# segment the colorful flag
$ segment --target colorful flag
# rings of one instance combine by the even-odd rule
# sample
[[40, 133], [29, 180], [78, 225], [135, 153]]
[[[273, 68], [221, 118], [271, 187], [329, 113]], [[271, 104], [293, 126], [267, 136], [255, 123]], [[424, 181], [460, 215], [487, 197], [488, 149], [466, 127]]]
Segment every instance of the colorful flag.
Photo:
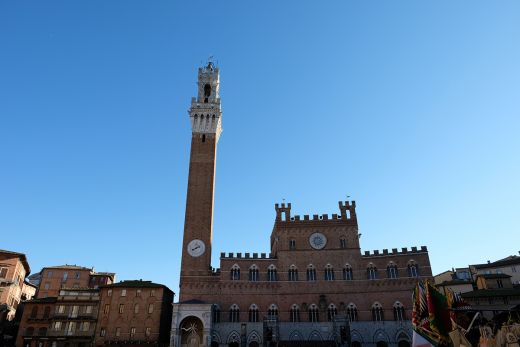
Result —
[[412, 347], [434, 347], [434, 345], [433, 344], [418, 333], [416, 332], [418, 331], [413, 330]]
[[[427, 281], [425, 282], [418, 282], [413, 294], [413, 301], [412, 324], [415, 332], [434, 346], [444, 345], [450, 345], [449, 333], [451, 329], [451, 321], [446, 297], [441, 293], [430, 283]], [[422, 343], [417, 339], [418, 346]]]

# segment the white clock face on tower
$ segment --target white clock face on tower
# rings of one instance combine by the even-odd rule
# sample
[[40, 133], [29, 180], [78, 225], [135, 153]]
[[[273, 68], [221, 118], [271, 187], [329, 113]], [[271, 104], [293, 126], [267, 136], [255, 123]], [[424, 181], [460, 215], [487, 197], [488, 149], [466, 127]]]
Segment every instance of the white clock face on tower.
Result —
[[188, 243], [187, 248], [188, 254], [193, 257], [198, 257], [202, 255], [205, 251], [205, 245], [203, 241], [198, 239], [194, 239]]
[[327, 242], [327, 238], [322, 234], [318, 232], [311, 234], [309, 238], [309, 242], [312, 248], [317, 249], [323, 249], [325, 246]]

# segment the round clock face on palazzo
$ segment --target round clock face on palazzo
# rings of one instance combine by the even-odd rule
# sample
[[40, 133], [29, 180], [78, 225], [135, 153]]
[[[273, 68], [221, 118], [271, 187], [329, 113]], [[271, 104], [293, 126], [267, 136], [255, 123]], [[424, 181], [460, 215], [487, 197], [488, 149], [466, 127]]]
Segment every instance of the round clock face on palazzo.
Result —
[[324, 248], [327, 242], [327, 238], [323, 234], [319, 233], [313, 233], [309, 238], [309, 242], [312, 248], [313, 247], [315, 249], [320, 249]]
[[198, 239], [194, 239], [188, 243], [187, 248], [188, 254], [193, 257], [197, 257], [202, 255], [205, 251], [205, 245], [203, 241]]

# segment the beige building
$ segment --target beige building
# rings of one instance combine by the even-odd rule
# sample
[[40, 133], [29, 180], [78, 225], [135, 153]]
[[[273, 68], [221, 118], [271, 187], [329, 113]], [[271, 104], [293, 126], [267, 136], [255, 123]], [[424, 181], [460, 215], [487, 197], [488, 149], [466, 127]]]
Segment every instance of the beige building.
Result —
[[473, 310], [479, 311], [485, 317], [489, 319], [499, 313], [518, 309], [520, 302], [520, 287], [518, 287], [518, 269], [520, 269], [520, 257], [516, 256], [511, 256], [498, 261], [481, 264], [471, 265], [466, 268], [458, 268], [443, 272], [435, 276], [435, 282], [437, 287], [445, 294], [450, 290], [461, 295], [464, 300], [470, 305]]
[[480, 311], [483, 316], [489, 319], [495, 315], [502, 312], [508, 312], [519, 307], [520, 303], [520, 288], [513, 286], [510, 275], [505, 274], [484, 274], [476, 276], [476, 281], [477, 289], [473, 291], [462, 294], [462, 296], [471, 306], [473, 310]]
[[25, 254], [21, 253], [4, 250], [0, 250], [0, 304], [3, 304], [7, 305], [7, 311], [6, 316], [7, 320], [11, 320], [15, 317], [16, 310], [21, 301], [29, 299], [33, 297], [35, 293], [35, 287], [25, 282], [25, 278], [30, 274], [30, 268]]
[[477, 275], [492, 274], [502, 274], [509, 275], [510, 279], [513, 284], [520, 284], [520, 256], [513, 255], [497, 261], [492, 262], [488, 261], [487, 263], [481, 264], [470, 265], [470, 269], [475, 279]]
[[434, 282], [437, 287], [442, 293], [446, 295], [450, 291], [458, 294], [473, 291], [474, 287], [469, 268], [458, 268], [449, 270], [434, 276]]

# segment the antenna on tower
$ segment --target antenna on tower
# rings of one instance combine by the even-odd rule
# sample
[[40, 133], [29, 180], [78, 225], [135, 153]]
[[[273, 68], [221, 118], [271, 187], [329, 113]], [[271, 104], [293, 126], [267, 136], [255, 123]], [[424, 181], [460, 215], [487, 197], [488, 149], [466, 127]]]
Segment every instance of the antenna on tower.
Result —
[[207, 60], [207, 67], [211, 69], [212, 71], [215, 65], [213, 61], [214, 60], [214, 56], [212, 55], [210, 55]]

